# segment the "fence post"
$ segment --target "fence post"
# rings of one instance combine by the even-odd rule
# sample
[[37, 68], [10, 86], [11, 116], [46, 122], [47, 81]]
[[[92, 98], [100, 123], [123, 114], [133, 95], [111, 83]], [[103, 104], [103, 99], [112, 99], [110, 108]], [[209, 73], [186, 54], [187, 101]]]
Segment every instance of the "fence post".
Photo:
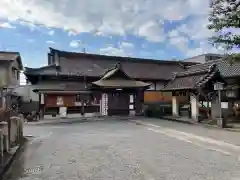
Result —
[[4, 151], [4, 141], [3, 143], [4, 139], [2, 130], [1, 129], [0, 134], [0, 139], [1, 143], [0, 141], [1, 150], [0, 148], [1, 154], [1, 165], [3, 165], [4, 159], [4, 153], [3, 155]]
[[11, 111], [7, 110], [6, 117], [8, 124], [7, 122], [8, 128], [8, 144], [10, 148], [11, 146], [11, 125], [10, 112]]

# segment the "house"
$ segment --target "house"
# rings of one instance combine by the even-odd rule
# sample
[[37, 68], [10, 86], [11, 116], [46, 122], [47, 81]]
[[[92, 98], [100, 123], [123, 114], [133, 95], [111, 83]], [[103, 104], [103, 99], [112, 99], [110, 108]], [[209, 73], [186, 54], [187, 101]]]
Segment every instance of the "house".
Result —
[[188, 66], [197, 63], [173, 61], [155, 60], [124, 57], [109, 56], [74, 52], [68, 52], [50, 48], [48, 55], [48, 65], [40, 68], [26, 68], [24, 73], [31, 84], [33, 89], [39, 94], [39, 111], [43, 118], [44, 115], [63, 115], [76, 113], [79, 114], [99, 113], [103, 115], [117, 115], [122, 114], [126, 115], [133, 114], [141, 114], [143, 101], [147, 98], [151, 97], [151, 92], [160, 91], [173, 77], [173, 72], [183, 71]]
[[20, 54], [17, 52], [12, 52], [0, 51], [0, 85], [1, 91], [0, 95], [1, 99], [0, 107], [2, 107], [6, 100], [6, 99], [2, 97], [9, 91], [20, 85], [20, 71], [24, 70], [23, 69], [23, 67]]
[[1, 85], [5, 87], [15, 87], [19, 85], [20, 85], [20, 71], [24, 70], [23, 69], [23, 67], [20, 54], [17, 52], [12, 52], [0, 51], [0, 69]]

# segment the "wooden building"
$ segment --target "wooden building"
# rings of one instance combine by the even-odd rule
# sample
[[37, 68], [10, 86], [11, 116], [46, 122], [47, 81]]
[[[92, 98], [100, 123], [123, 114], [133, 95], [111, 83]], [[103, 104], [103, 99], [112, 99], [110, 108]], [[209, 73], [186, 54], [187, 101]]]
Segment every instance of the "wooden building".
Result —
[[[173, 79], [161, 90], [163, 91], [172, 92], [172, 112], [173, 116], [177, 116], [181, 115], [180, 110], [179, 94], [186, 94], [188, 99], [186, 102], [190, 105], [191, 111], [190, 115], [192, 119], [198, 121], [200, 113], [199, 110], [201, 106], [200, 103], [202, 101], [206, 101], [210, 104], [211, 112], [211, 119], [218, 119], [221, 113], [220, 110], [222, 107], [222, 116], [225, 118], [231, 118], [233, 115], [239, 119], [240, 113], [240, 62], [236, 62], [232, 63], [224, 58], [220, 58], [222, 59], [208, 61], [204, 63], [190, 66], [184, 71], [177, 73]], [[214, 84], [218, 82], [226, 84], [221, 92], [221, 102], [219, 102], [218, 92], [214, 88]], [[228, 107], [224, 109], [222, 106], [223, 102], [227, 103]]]
[[[105, 115], [133, 115], [142, 113], [142, 105], [144, 101], [144, 97], [150, 97], [149, 92], [156, 92], [163, 88], [173, 77], [173, 72], [178, 72], [183, 71], [188, 66], [194, 64], [190, 62], [182, 63], [178, 61], [162, 61], [124, 57], [119, 57], [82, 53], [62, 51], [50, 48], [48, 56], [48, 65], [40, 68], [25, 68], [25, 74], [32, 87], [39, 95], [39, 111], [41, 115], [59, 115], [66, 116], [66, 114], [80, 114], [85, 115], [91, 113]], [[143, 96], [147, 89], [148, 96]]]

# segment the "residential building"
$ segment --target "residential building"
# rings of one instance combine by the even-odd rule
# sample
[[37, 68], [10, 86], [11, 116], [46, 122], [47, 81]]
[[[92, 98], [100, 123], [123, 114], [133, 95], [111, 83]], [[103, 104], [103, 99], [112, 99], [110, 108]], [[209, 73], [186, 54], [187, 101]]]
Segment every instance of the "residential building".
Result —
[[5, 97], [6, 93], [13, 90], [16, 87], [20, 85], [20, 71], [23, 70], [23, 67], [20, 54], [17, 52], [12, 52], [0, 51], [0, 96], [1, 98], [0, 103], [0, 107], [4, 107], [5, 105], [10, 103], [10, 101], [12, 101], [12, 97], [14, 97], [13, 99], [16, 99], [16, 96], [12, 94], [11, 96], [8, 96], [8, 98]]
[[24, 70], [23, 69], [23, 67], [20, 54], [17, 52], [12, 52], [0, 51], [0, 69], [1, 85], [4, 87], [15, 87], [19, 85], [20, 85], [20, 71]]

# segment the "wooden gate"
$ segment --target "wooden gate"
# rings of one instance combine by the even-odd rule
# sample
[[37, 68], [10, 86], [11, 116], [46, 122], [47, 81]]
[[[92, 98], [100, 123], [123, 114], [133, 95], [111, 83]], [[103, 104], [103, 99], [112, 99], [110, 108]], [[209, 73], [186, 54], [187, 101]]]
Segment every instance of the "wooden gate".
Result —
[[129, 115], [129, 104], [130, 98], [128, 93], [120, 92], [113, 92], [108, 94], [108, 115], [112, 116], [113, 115]]

